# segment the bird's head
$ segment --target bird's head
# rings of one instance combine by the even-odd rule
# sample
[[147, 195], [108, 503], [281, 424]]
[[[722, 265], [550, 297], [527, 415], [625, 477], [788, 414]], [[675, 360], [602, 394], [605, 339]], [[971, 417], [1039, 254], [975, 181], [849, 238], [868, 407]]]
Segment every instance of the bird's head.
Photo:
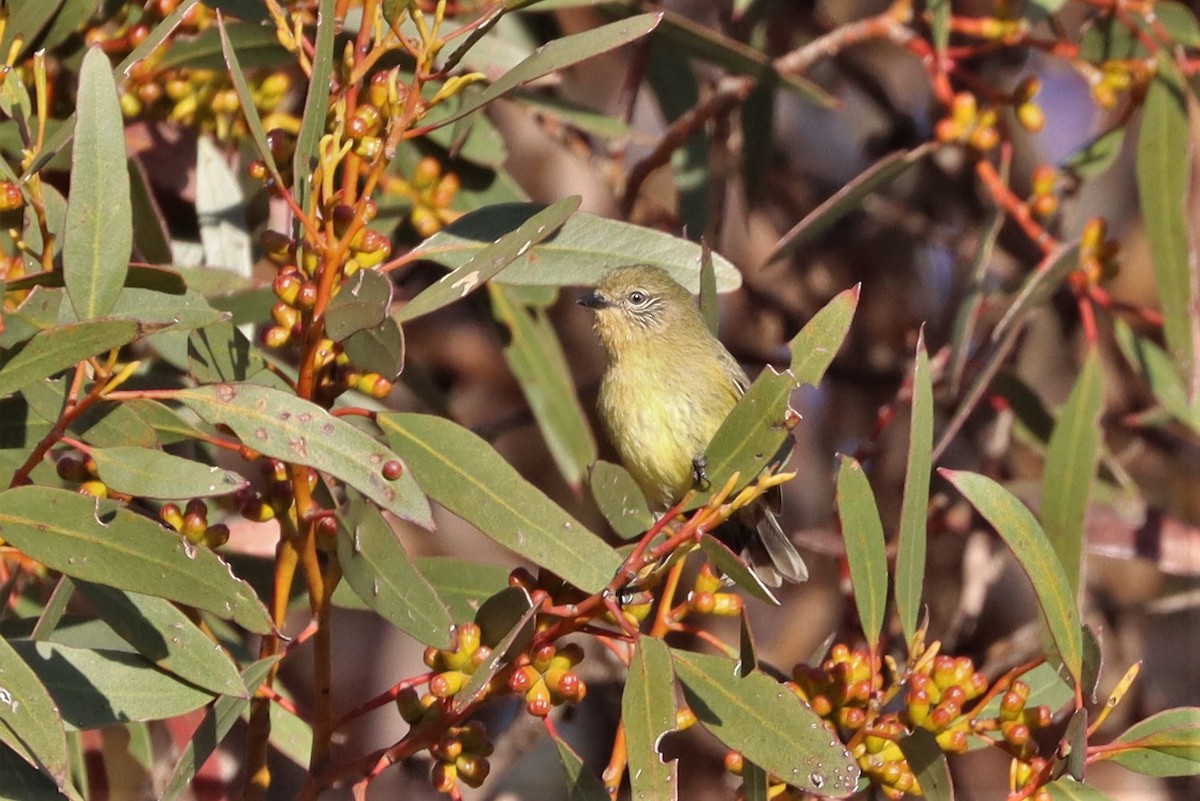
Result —
[[593, 311], [595, 328], [602, 342], [611, 355], [618, 353], [624, 345], [669, 335], [698, 323], [703, 324], [692, 295], [662, 268], [640, 265], [617, 268], [605, 274], [592, 292], [580, 298], [577, 302]]

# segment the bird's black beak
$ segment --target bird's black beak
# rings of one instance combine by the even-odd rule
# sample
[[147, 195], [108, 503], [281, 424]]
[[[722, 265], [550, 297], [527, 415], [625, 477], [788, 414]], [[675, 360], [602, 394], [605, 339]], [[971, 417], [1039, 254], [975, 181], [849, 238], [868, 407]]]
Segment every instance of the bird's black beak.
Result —
[[581, 296], [577, 301], [578, 304], [593, 310], [597, 310], [611, 307], [614, 304], [609, 300], [595, 291]]

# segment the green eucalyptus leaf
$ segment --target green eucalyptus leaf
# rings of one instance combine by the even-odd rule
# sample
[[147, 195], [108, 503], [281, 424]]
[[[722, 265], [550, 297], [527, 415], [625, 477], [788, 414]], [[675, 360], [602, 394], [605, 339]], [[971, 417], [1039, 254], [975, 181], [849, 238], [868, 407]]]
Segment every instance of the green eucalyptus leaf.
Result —
[[[693, 291], [698, 290], [700, 246], [664, 233], [578, 211], [550, 237], [528, 248], [495, 279], [503, 284], [564, 286], [593, 285], [610, 269], [621, 265], [644, 264], [664, 268], [679, 282]], [[516, 230], [546, 207], [531, 203], [498, 203], [464, 216], [423, 242], [409, 255], [436, 262], [451, 269], [458, 268], [506, 234]], [[713, 254], [718, 290], [731, 291], [741, 285], [741, 276], [732, 263], [717, 254]]]
[[577, 491], [589, 466], [597, 456], [596, 443], [575, 390], [574, 380], [558, 337], [545, 311], [527, 309], [518, 303], [511, 289], [494, 283], [489, 285], [494, 315], [508, 330], [509, 338], [504, 350], [505, 359], [520, 385], [555, 462], [568, 485]]
[[392, 297], [392, 283], [385, 275], [373, 270], [360, 270], [347, 280], [325, 308], [324, 317], [325, 333], [332, 340], [340, 342], [355, 333], [375, 327], [386, 319]]
[[509, 570], [499, 565], [484, 564], [472, 560], [449, 557], [420, 557], [415, 560], [416, 568], [431, 585], [448, 608], [454, 620], [472, 620], [485, 600], [508, 587]]
[[445, 126], [464, 117], [525, 83], [622, 46], [645, 36], [656, 28], [662, 19], [662, 13], [640, 15], [575, 34], [560, 37], [538, 48], [533, 54], [495, 81], [485, 90], [466, 102], [454, 113], [438, 121], [438, 126]]
[[395, 379], [403, 369], [405, 354], [405, 344], [402, 330], [394, 318], [385, 317], [380, 323], [369, 328], [352, 333], [344, 342], [345, 351], [355, 366], [368, 372], [377, 373], [389, 381]]
[[3, 690], [0, 700], [0, 742], [61, 787], [66, 781], [68, 770], [67, 746], [63, 722], [53, 699], [36, 674], [5, 638], [0, 638], [0, 686]]
[[934, 411], [930, 366], [922, 329], [918, 337], [913, 372], [913, 395], [910, 416], [908, 456], [898, 536], [894, 586], [895, 603], [906, 641], [912, 643], [917, 634], [925, 572], [931, 460], [933, 441]]
[[837, 505], [850, 573], [854, 598], [868, 647], [875, 654], [877, 650], [886, 612], [888, 583], [886, 544], [877, 505], [868, 479], [860, 464], [853, 457], [841, 456], [837, 483]]
[[338, 511], [337, 551], [339, 564], [348, 583], [365, 603], [398, 628], [426, 645], [442, 648], [450, 648], [452, 620], [445, 606], [434, 589], [413, 564], [394, 532], [376, 506], [356, 498]]
[[245, 689], [242, 696], [222, 694], [206, 712], [190, 741], [185, 745], [175, 762], [175, 766], [159, 801], [175, 801], [189, 786], [200, 768], [221, 743], [240, 717], [250, 707], [250, 699], [267, 678], [271, 669], [283, 657], [273, 656], [250, 664], [240, 675]]
[[84, 58], [76, 100], [77, 114], [75, 141], [72, 153], [71, 183], [63, 251], [63, 269], [68, 295], [79, 320], [88, 320], [103, 316], [111, 310], [124, 285], [132, 247], [133, 233], [129, 178], [125, 165], [124, 121], [117, 99], [117, 90], [107, 55], [97, 47], [90, 49]]
[[926, 801], [953, 801], [954, 796], [951, 776], [945, 753], [941, 749], [932, 733], [923, 728], [914, 726], [910, 734], [899, 741], [899, 745], [920, 786]]
[[94, 448], [89, 455], [95, 460], [99, 478], [112, 489], [132, 496], [157, 499], [182, 499], [228, 495], [248, 485], [249, 481], [237, 473], [165, 453], [155, 449], [139, 447]]
[[267, 633], [273, 628], [267, 612], [249, 585], [233, 576], [227, 564], [209, 549], [192, 546], [177, 534], [152, 521], [110, 502], [63, 490], [26, 485], [0, 492], [0, 537], [32, 558], [71, 577], [168, 599], [205, 610], [235, 621], [255, 633]]
[[1079, 590], [1085, 523], [1094, 480], [1102, 446], [1101, 416], [1104, 400], [1104, 384], [1098, 349], [1091, 347], [1074, 386], [1057, 420], [1047, 449], [1042, 485], [1041, 517], [1044, 530], [1058, 556], [1072, 593], [1077, 594]]
[[971, 472], [943, 470], [939, 473], [957, 488], [992, 526], [1006, 543], [1031, 582], [1047, 626], [1060, 657], [1076, 685], [1081, 681], [1083, 651], [1080, 614], [1068, 580], [1051, 543], [1033, 515], [1022, 502], [992, 479]]
[[135, 648], [139, 654], [162, 669], [214, 694], [246, 697], [246, 689], [229, 657], [181, 611], [164, 599], [84, 581], [75, 581], [76, 587], [90, 602], [98, 615], [123, 639]]
[[1121, 734], [1110, 744], [1099, 751], [1098, 757], [1116, 762], [1129, 770], [1146, 775], [1163, 777], [1174, 776], [1191, 776], [1200, 774], [1200, 707], [1182, 707], [1165, 710], [1136, 723]]
[[479, 437], [451, 421], [429, 415], [409, 414], [388, 414], [378, 416], [378, 422], [395, 450], [403, 456], [425, 493], [452, 512], [473, 524], [490, 538], [588, 592], [599, 591], [614, 576], [622, 561], [616, 552], [518, 474], [516, 470]]
[[325, 134], [330, 100], [330, 84], [335, 58], [335, 35], [339, 22], [335, 15], [335, 0], [319, 0], [317, 11], [317, 27], [313, 45], [309, 85], [293, 157], [292, 173], [295, 178], [292, 190], [297, 206], [306, 211], [309, 207], [309, 197], [313, 190], [309, 182], [318, 158], [318, 147], [321, 137]]
[[665, 762], [658, 751], [661, 738], [676, 728], [674, 681], [670, 651], [663, 641], [652, 637], [643, 637], [638, 642], [631, 661], [622, 697], [621, 720], [624, 725], [629, 763], [628, 767], [632, 797], [649, 801], [675, 801], [677, 783], [677, 761]]
[[408, 470], [402, 468], [397, 479], [389, 480], [383, 475], [387, 463], [401, 461], [398, 457], [367, 434], [317, 405], [282, 391], [246, 383], [227, 383], [174, 391], [170, 397], [185, 404], [208, 423], [228, 425], [246, 445], [267, 456], [320, 470], [350, 485], [393, 514], [428, 529], [434, 526], [428, 502]]
[[[794, 422], [788, 402], [793, 390], [804, 384], [818, 385], [846, 337], [858, 303], [859, 291], [857, 287], [842, 292], [821, 309], [790, 342], [791, 363], [788, 371], [780, 373], [769, 367], [763, 370], [725, 420], [709, 444], [707, 469], [715, 489], [719, 489], [734, 471], [740, 472], [739, 487], [750, 483], [786, 449], [790, 449], [791, 440], [790, 429]], [[703, 505], [712, 492], [699, 494], [691, 503], [693, 507]]]
[[439, 309], [462, 298], [496, 276], [502, 270], [524, 255], [527, 250], [551, 237], [579, 209], [580, 196], [570, 196], [554, 203], [537, 212], [513, 229], [477, 251], [468, 259], [404, 305], [397, 317], [403, 322]]
[[5, 397], [47, 377], [66, 369], [83, 360], [129, 343], [138, 337], [141, 332], [139, 324], [130, 320], [105, 320], [101, 319], [63, 325], [37, 333], [18, 351], [7, 354], [9, 358], [0, 370], [0, 397]]
[[736, 661], [721, 657], [709, 656], [672, 649], [672, 658], [684, 698], [700, 723], [729, 748], [736, 750], [760, 767], [798, 788], [830, 797], [845, 797], [855, 790], [860, 772], [858, 766], [844, 746], [831, 736], [820, 718], [784, 685], [762, 672], [754, 671], [743, 677], [738, 676]]
[[95, 729], [106, 725], [128, 721], [162, 720], [184, 714], [204, 706], [212, 700], [212, 695], [172, 676], [138, 655], [128, 653], [74, 648], [50, 642], [17, 641], [10, 644], [39, 676], [57, 705], [66, 723], [79, 730]]
[[639, 486], [625, 468], [607, 461], [598, 460], [589, 467], [589, 489], [601, 513], [616, 533], [625, 540], [639, 536], [654, 524], [654, 517]]
[[1172, 355], [1191, 399], [1200, 394], [1196, 375], [1198, 322], [1194, 311], [1198, 294], [1197, 279], [1193, 271], [1196, 255], [1190, 233], [1187, 208], [1191, 169], [1188, 105], [1183, 80], [1170, 59], [1160, 59], [1157, 72], [1148, 89], [1138, 140], [1136, 166], [1138, 191], [1163, 317], [1163, 328], [1168, 350]]
[[610, 797], [600, 781], [591, 771], [587, 769], [578, 753], [560, 736], [551, 735], [557, 749], [565, 776], [568, 801], [608, 801]]

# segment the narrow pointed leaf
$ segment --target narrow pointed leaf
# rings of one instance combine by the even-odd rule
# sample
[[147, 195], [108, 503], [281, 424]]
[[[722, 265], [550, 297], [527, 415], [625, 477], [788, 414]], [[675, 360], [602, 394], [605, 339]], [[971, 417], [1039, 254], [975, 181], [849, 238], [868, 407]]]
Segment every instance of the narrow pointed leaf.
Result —
[[664, 762], [659, 750], [660, 739], [676, 728], [674, 681], [670, 652], [663, 641], [652, 637], [643, 637], [637, 643], [622, 697], [621, 720], [625, 728], [632, 798], [648, 801], [675, 801], [677, 761]]
[[80, 361], [131, 342], [139, 336], [139, 325], [131, 320], [92, 320], [87, 322], [72, 323], [43, 331], [37, 334], [0, 369], [0, 397], [6, 397], [38, 381], [68, 368]]
[[642, 492], [630, 474], [621, 466], [600, 459], [589, 467], [589, 488], [599, 510], [616, 534], [624, 539], [631, 539], [648, 530], [655, 521]]
[[1195, 432], [1200, 433], [1200, 399], [1189, 401], [1187, 390], [1169, 354], [1148, 338], [1135, 333], [1126, 321], [1116, 318], [1114, 330], [1118, 345], [1127, 362], [1143, 377], [1155, 399], [1164, 410], [1178, 421], [1188, 426]]
[[255, 633], [266, 633], [272, 630], [271, 620], [251, 587], [231, 573], [228, 565], [209, 549], [191, 546], [179, 535], [142, 516], [129, 511], [110, 501], [99, 500], [68, 491], [27, 485], [0, 492], [0, 537], [32, 558], [71, 577], [164, 598], [212, 612], [219, 617], [231, 619]]
[[317, 12], [317, 30], [313, 45], [312, 62], [309, 85], [300, 127], [295, 146], [292, 165], [294, 180], [292, 192], [299, 208], [308, 211], [308, 202], [312, 189], [310, 182], [318, 156], [318, 145], [321, 137], [325, 134], [331, 91], [330, 85], [335, 57], [335, 35], [338, 21], [335, 16], [335, 0], [319, 0]]
[[1081, 783], [1067, 775], [1045, 785], [1045, 789], [1049, 794], [1051, 801], [1114, 801], [1111, 797], [1093, 785]]
[[552, 324], [544, 311], [526, 308], [519, 303], [512, 290], [492, 283], [489, 288], [494, 314], [509, 332], [509, 340], [504, 349], [505, 358], [518, 381], [555, 462], [568, 485], [577, 490], [580, 486], [587, 469], [597, 456], [596, 443], [575, 390], [575, 385], [560, 342]]
[[159, 499], [179, 499], [228, 495], [248, 485], [249, 481], [237, 473], [168, 454], [158, 450], [142, 447], [95, 448], [90, 455], [95, 461], [99, 477], [110, 488], [132, 496]]
[[[791, 362], [788, 372], [778, 373], [769, 367], [764, 369], [727, 417], [709, 445], [707, 470], [714, 488], [720, 488], [733, 471], [740, 471], [740, 486], [755, 479], [765, 467], [775, 461], [782, 448], [790, 443], [790, 427], [795, 424], [788, 402], [793, 390], [804, 384], [817, 386], [845, 339], [857, 306], [859, 292], [857, 287], [842, 292], [817, 313], [790, 342]], [[706, 501], [710, 493], [702, 493], [691, 504], [698, 507]]]
[[421, 574], [431, 585], [448, 608], [454, 620], [472, 620], [484, 601], [509, 586], [508, 582], [509, 570], [500, 565], [486, 564], [467, 559], [435, 557], [418, 557], [414, 562]]
[[1093, 347], [1089, 351], [1075, 384], [1057, 420], [1047, 449], [1042, 486], [1041, 517], [1045, 532], [1060, 560], [1072, 594], [1076, 596], [1079, 591], [1084, 530], [1093, 482], [1102, 446], [1100, 416], [1103, 409], [1104, 387], [1098, 351]]
[[[619, 265], [642, 264], [660, 267], [691, 291], [698, 290], [700, 248], [698, 244], [643, 227], [603, 218], [584, 212], [576, 212], [550, 237], [528, 248], [506, 267], [495, 279], [501, 284], [548, 286], [575, 286], [594, 285], [606, 272]], [[425, 241], [410, 254], [415, 258], [427, 259], [453, 269], [459, 267], [547, 207], [532, 203], [496, 203], [464, 216]], [[729, 260], [714, 253], [713, 258], [719, 292], [732, 291], [741, 285], [741, 274]]]
[[1186, 91], [1181, 77], [1170, 59], [1162, 59], [1147, 92], [1138, 138], [1136, 166], [1138, 190], [1147, 237], [1150, 246], [1159, 300], [1163, 313], [1163, 329], [1167, 345], [1191, 398], [1198, 394], [1196, 346], [1200, 323], [1195, 310], [1197, 299], [1196, 256], [1189, 234], [1188, 194], [1191, 183], [1191, 152]]
[[538, 245], [557, 232], [579, 207], [580, 196], [568, 196], [537, 212], [513, 229], [476, 252], [468, 259], [411, 300], [399, 311], [398, 318], [403, 322], [431, 312], [457, 301], [484, 284], [526, 253], [531, 246]]
[[121, 652], [74, 648], [51, 642], [16, 641], [11, 644], [38, 675], [61, 711], [64, 721], [80, 731], [126, 721], [161, 720], [190, 712], [210, 702], [213, 696], [160, 670], [139, 655]]
[[420, 414], [381, 414], [377, 420], [394, 449], [403, 456], [423, 490], [441, 505], [479, 528], [485, 535], [533, 562], [548, 569], [586, 592], [599, 591], [614, 576], [622, 561], [615, 551], [523, 478], [481, 438], [448, 420]]
[[263, 454], [294, 464], [306, 465], [326, 473], [350, 485], [393, 514], [428, 529], [433, 526], [429, 504], [407, 468], [403, 470], [398, 479], [390, 481], [383, 476], [384, 465], [401, 459], [362, 431], [330, 414], [319, 406], [282, 391], [246, 383], [230, 383], [179, 390], [172, 397], [188, 406], [208, 423], [228, 425], [243, 442]]
[[[0, 786], [0, 801], [62, 801], [64, 795], [55, 782], [37, 769], [26, 762], [14, 751], [0, 743], [0, 774], [5, 780]], [[71, 798], [79, 798], [73, 792]]]
[[932, 734], [924, 728], [913, 727], [912, 733], [900, 740], [899, 744], [920, 786], [926, 801], [953, 801], [954, 797], [952, 781], [945, 755]]
[[[282, 186], [282, 179], [267, 141], [264, 129], [238, 56], [223, 16], [218, 13], [217, 24], [220, 42], [220, 51], [240, 102], [241, 109], [249, 132], [253, 140], [259, 157], [277, 183]], [[237, 31], [261, 35], [270, 29], [247, 25], [238, 25]], [[177, 55], [180, 45], [193, 44], [186, 42], [175, 42], [168, 56]], [[278, 38], [270, 31], [271, 44], [278, 46]]]
[[609, 801], [609, 797], [604, 787], [596, 776], [587, 769], [578, 753], [564, 740], [559, 737], [554, 737], [554, 742], [557, 748], [566, 780], [568, 801]]
[[132, 210], [128, 172], [124, 168], [126, 161], [123, 119], [109, 60], [100, 48], [92, 47], [84, 57], [76, 102], [77, 110], [75, 141], [72, 152], [71, 184], [67, 210], [67, 223], [63, 252], [63, 269], [68, 295], [79, 320], [88, 320], [103, 316], [112, 308], [124, 284], [132, 246]]
[[246, 697], [224, 695], [218, 698], [206, 712], [195, 733], [177, 758], [170, 778], [159, 801], [175, 801], [189, 786], [200, 768], [221, 743], [243, 712], [249, 708], [250, 699], [266, 679], [271, 669], [281, 658], [277, 656], [260, 660], [249, 665], [241, 674]]
[[394, 532], [377, 507], [362, 500], [355, 500], [338, 511], [337, 551], [339, 564], [349, 584], [366, 604], [398, 628], [424, 644], [441, 648], [449, 648], [451, 641], [450, 630], [453, 622], [445, 606], [429, 582], [418, 572]]
[[822, 204], [808, 214], [782, 237], [765, 260], [767, 264], [785, 257], [826, 230], [848, 213], [861, 207], [864, 200], [875, 191], [898, 177], [920, 162], [930, 152], [931, 147], [927, 145], [908, 151], [898, 151], [882, 158], [844, 186]]
[[463, 104], [455, 113], [438, 121], [439, 128], [455, 122], [523, 84], [553, 72], [586, 60], [636, 40], [650, 33], [661, 22], [662, 13], [640, 15], [604, 25], [594, 29], [556, 39], [542, 46], [482, 92]]
[[215, 694], [245, 696], [245, 687], [229, 657], [182, 612], [169, 602], [161, 598], [121, 590], [85, 581], [76, 581], [76, 587], [90, 602], [100, 618], [144, 657], [162, 669]]
[[66, 739], [63, 722], [52, 698], [36, 674], [13, 648], [7, 639], [0, 638], [0, 707], [0, 741], [60, 786], [66, 781], [68, 768]]
[[[187, 284], [180, 273], [167, 267], [148, 265], [130, 265], [124, 284], [125, 288], [147, 289], [170, 295], [183, 295], [187, 290]], [[65, 287], [65, 281], [62, 272], [56, 270], [28, 275], [7, 282], [6, 291], [30, 289], [36, 286], [49, 287]]]
[[1011, 332], [1019, 330], [1029, 312], [1047, 302], [1069, 273], [1079, 265], [1080, 243], [1076, 241], [1062, 244], [1045, 256], [1033, 273], [1028, 276], [1014, 300], [992, 332], [992, 341], [998, 342]]
[[529, 648], [535, 633], [535, 618], [539, 607], [532, 604], [526, 589], [519, 587], [508, 587], [484, 602], [473, 620], [480, 627], [482, 644], [493, 650], [483, 665], [477, 667], [470, 679], [454, 697], [453, 710], [459, 714], [481, 698], [486, 688], [501, 670]]
[[1100, 757], [1116, 762], [1129, 770], [1146, 775], [1162, 777], [1175, 776], [1191, 776], [1200, 774], [1200, 707], [1182, 707], [1165, 710], [1133, 725], [1115, 739], [1111, 749], [1100, 751]]
[[703, 534], [700, 540], [701, 547], [709, 561], [721, 574], [738, 586], [746, 590], [750, 595], [774, 606], [778, 606], [779, 602], [771, 591], [762, 580], [742, 559], [723, 543], [709, 534]]
[[1043, 617], [1060, 656], [1077, 687], [1081, 680], [1083, 651], [1080, 615], [1069, 583], [1052, 545], [1029, 509], [1017, 498], [992, 479], [972, 472], [943, 470], [939, 473], [956, 487], [991, 525], [1006, 543], [1030, 580], [1043, 613]]
[[701, 655], [672, 649], [672, 658], [685, 700], [701, 724], [725, 745], [791, 785], [829, 797], [844, 797], [854, 792], [860, 771], [850, 753], [831, 736], [821, 719], [784, 685], [759, 671], [753, 671], [744, 677], [737, 677], [736, 662], [722, 657]]
[[922, 330], [918, 338], [913, 375], [912, 405], [910, 415], [908, 457], [899, 528], [894, 585], [896, 607], [906, 641], [913, 642], [917, 630], [923, 589], [927, 548], [927, 528], [934, 413], [930, 367]]
[[870, 650], [876, 654], [886, 611], [888, 582], [886, 544], [875, 498], [868, 479], [860, 464], [853, 457], [841, 456], [837, 483], [837, 505], [850, 573], [854, 597], [864, 635]]

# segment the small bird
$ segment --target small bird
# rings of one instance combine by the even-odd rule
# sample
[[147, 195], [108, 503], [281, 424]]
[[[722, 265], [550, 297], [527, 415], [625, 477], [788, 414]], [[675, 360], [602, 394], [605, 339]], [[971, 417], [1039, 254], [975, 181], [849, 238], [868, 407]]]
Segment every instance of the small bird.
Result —
[[[679, 501], [689, 489], [705, 482], [705, 452], [711, 440], [750, 382], [740, 365], [708, 329], [692, 295], [661, 268], [641, 265], [617, 268], [605, 274], [594, 290], [577, 301], [594, 312], [594, 327], [609, 359], [599, 392], [598, 414], [621, 459], [652, 505], [662, 511]], [[719, 530], [720, 537], [741, 554], [765, 583], [777, 587], [783, 578], [795, 582], [807, 580], [807, 567], [776, 521], [780, 495], [777, 490], [740, 511]]]

